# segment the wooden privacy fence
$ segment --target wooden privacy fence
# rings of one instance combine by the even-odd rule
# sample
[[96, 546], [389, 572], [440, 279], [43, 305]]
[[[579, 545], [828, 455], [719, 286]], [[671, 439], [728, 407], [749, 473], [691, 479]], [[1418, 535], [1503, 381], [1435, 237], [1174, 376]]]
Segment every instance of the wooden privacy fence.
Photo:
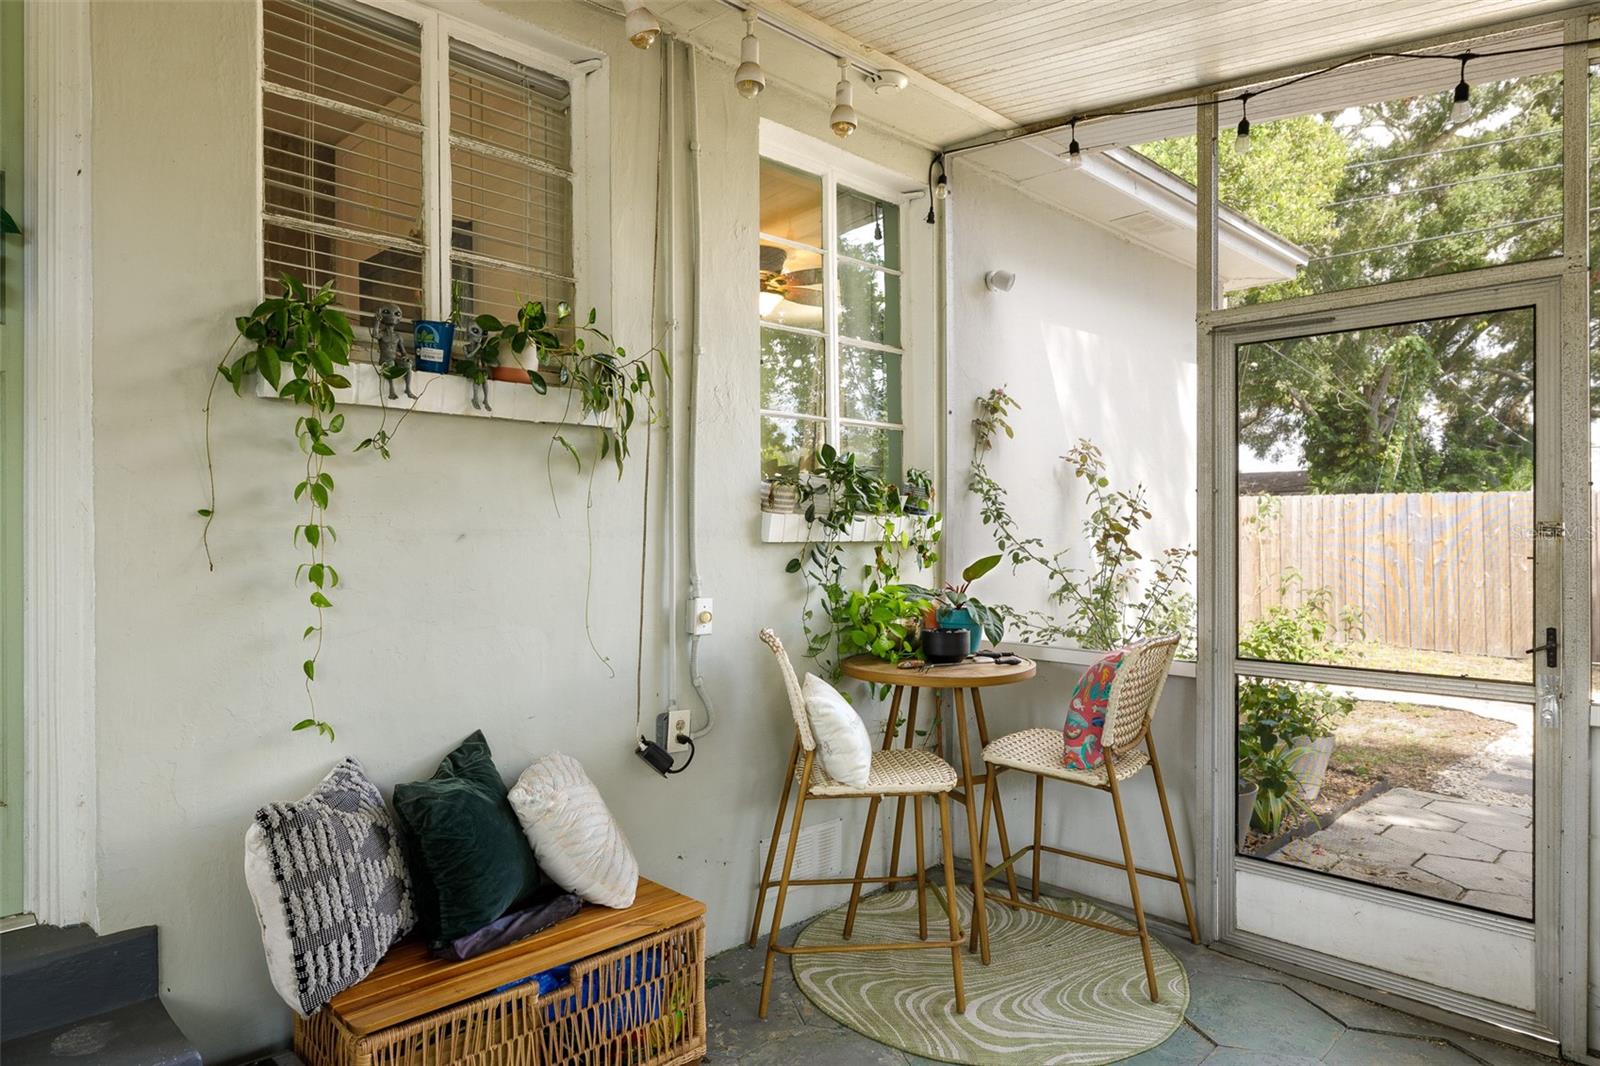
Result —
[[[1331, 619], [1358, 611], [1366, 640], [1430, 651], [1519, 658], [1531, 642], [1533, 525], [1532, 495], [1527, 492], [1483, 492], [1275, 496], [1242, 496], [1239, 501], [1239, 580], [1241, 628], [1274, 604], [1296, 605], [1317, 589], [1327, 587]], [[1299, 576], [1284, 589], [1283, 578], [1292, 573]]]

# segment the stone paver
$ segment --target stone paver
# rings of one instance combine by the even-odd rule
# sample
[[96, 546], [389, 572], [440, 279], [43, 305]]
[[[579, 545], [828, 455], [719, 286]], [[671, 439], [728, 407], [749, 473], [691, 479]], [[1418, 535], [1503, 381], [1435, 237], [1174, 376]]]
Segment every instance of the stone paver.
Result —
[[1525, 804], [1532, 787], [1531, 761], [1513, 751], [1499, 754], [1482, 766], [1458, 765], [1444, 787], [1462, 786], [1472, 800], [1436, 792], [1399, 788], [1378, 795], [1321, 830], [1285, 846], [1271, 859], [1434, 898], [1461, 902], [1525, 919], [1532, 916], [1532, 846], [1531, 811]]

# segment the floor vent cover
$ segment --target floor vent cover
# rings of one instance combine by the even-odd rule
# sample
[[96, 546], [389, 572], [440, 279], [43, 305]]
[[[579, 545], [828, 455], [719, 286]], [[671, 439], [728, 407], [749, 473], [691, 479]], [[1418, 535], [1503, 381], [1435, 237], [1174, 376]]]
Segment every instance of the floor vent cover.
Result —
[[[798, 879], [821, 878], [842, 876], [843, 857], [842, 846], [842, 819], [805, 826], [800, 831], [791, 877]], [[772, 875], [775, 884], [781, 875], [784, 858], [789, 842], [790, 832], [785, 832], [778, 839]], [[758, 869], [764, 869], [769, 841], [761, 840], [758, 853]]]

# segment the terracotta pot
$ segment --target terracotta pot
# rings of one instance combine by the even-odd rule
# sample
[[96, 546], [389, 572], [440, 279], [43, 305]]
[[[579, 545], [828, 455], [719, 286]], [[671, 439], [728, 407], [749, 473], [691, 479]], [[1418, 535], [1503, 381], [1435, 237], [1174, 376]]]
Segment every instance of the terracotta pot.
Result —
[[516, 366], [507, 367], [497, 366], [490, 369], [490, 376], [493, 380], [525, 384], [530, 383], [530, 376], [528, 371]]

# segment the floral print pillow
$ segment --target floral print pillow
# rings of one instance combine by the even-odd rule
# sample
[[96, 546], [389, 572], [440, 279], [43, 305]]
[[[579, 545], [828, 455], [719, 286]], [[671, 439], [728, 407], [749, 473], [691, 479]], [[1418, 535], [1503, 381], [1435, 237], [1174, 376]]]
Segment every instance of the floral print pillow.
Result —
[[1063, 731], [1064, 743], [1062, 766], [1070, 770], [1090, 771], [1104, 763], [1101, 739], [1113, 683], [1125, 653], [1120, 649], [1107, 654], [1090, 666], [1081, 677], [1072, 695]]

